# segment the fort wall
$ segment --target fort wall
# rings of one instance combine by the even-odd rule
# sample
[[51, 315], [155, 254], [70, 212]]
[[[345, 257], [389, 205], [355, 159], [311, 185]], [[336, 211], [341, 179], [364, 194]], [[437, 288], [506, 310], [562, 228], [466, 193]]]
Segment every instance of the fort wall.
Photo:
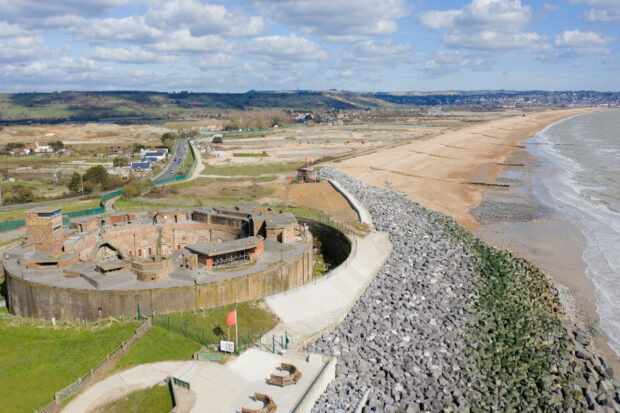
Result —
[[146, 314], [153, 312], [160, 314], [174, 312], [200, 310], [208, 310], [227, 305], [261, 298], [302, 286], [312, 280], [312, 248], [309, 248], [300, 255], [285, 263], [272, 266], [262, 271], [238, 277], [196, 285], [179, 287], [126, 290], [90, 290], [58, 287], [34, 282], [22, 279], [12, 274], [5, 268], [9, 296], [8, 300], [10, 312], [23, 317], [48, 318], [54, 317], [58, 320], [77, 320], [84, 319], [92, 321], [107, 317], [136, 316], [138, 303], [142, 312]]

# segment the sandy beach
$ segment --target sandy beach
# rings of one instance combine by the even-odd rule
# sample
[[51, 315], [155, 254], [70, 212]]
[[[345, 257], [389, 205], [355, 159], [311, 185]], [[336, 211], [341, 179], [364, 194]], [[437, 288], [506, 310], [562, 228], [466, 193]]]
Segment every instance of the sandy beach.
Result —
[[[395, 191], [431, 209], [446, 213], [493, 245], [510, 250], [528, 259], [552, 277], [559, 286], [566, 313], [579, 327], [590, 331], [600, 352], [614, 369], [617, 378], [620, 371], [620, 359], [607, 344], [606, 335], [599, 328], [594, 287], [585, 274], [585, 264], [581, 258], [584, 240], [578, 229], [569, 223], [556, 220], [551, 216], [547, 217], [540, 206], [529, 202], [528, 186], [532, 181], [526, 170], [533, 160], [524, 149], [523, 142], [548, 125], [569, 117], [598, 110], [591, 108], [553, 110], [496, 120], [440, 134], [436, 136], [344, 161], [334, 165], [341, 171], [376, 186]], [[493, 201], [500, 199], [504, 202], [511, 197], [515, 199], [513, 215], [502, 220], [504, 203], [497, 203], [494, 213], [499, 212], [499, 218], [486, 223], [470, 211], [481, 205], [484, 198], [486, 205], [492, 205]], [[531, 214], [537, 215], [536, 221], [532, 220]]]

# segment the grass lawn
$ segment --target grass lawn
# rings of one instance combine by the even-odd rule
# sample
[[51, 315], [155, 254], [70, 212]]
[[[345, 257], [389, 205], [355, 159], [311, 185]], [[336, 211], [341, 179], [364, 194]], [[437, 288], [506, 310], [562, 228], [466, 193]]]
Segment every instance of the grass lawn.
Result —
[[[224, 307], [209, 311], [201, 312], [176, 313], [167, 315], [156, 315], [154, 320], [156, 324], [176, 332], [205, 345], [218, 344], [221, 338], [228, 338], [228, 329], [226, 325], [226, 315], [235, 309], [235, 304]], [[246, 302], [237, 304], [237, 316], [239, 337], [247, 338], [249, 328], [252, 341], [258, 340], [264, 334], [274, 328], [277, 323], [277, 317], [264, 306], [257, 302]], [[231, 339], [234, 339], [234, 327], [231, 327]]]
[[207, 164], [202, 172], [203, 175], [234, 176], [255, 176], [267, 174], [283, 173], [288, 172], [293, 172], [303, 165], [303, 163], [297, 162], [289, 162], [285, 163], [279, 163], [259, 165], [231, 166], [227, 166], [217, 167]]
[[[100, 197], [95, 199], [74, 201], [59, 201], [49, 206], [56, 206], [62, 209], [63, 213], [92, 208], [99, 208]], [[35, 206], [30, 207], [5, 211], [0, 211], [0, 221], [8, 221], [22, 219], [24, 218], [24, 213], [30, 209], [31, 209]]]
[[168, 385], [157, 385], [146, 389], [135, 391], [120, 399], [109, 403], [93, 411], [93, 413], [141, 413], [145, 412], [152, 413], [167, 413], [173, 408], [171, 392]]
[[151, 209], [158, 210], [172, 208], [187, 208], [189, 205], [186, 203], [174, 203], [156, 202], [159, 200], [146, 200], [141, 198], [137, 198], [125, 199], [120, 198], [114, 203], [114, 207], [121, 211], [128, 212], [135, 211], [139, 211], [147, 209]]
[[127, 354], [116, 363], [115, 370], [123, 370], [137, 365], [161, 361], [176, 360], [190, 360], [193, 354], [200, 349], [201, 345], [178, 334], [161, 327], [153, 326], [131, 349]]
[[0, 398], [3, 413], [32, 412], [45, 406], [53, 400], [55, 392], [65, 387], [86, 373], [104, 359], [106, 355], [134, 334], [139, 325], [136, 321], [120, 324], [114, 323], [106, 327], [94, 327], [90, 324], [89, 328], [44, 326], [27, 323], [18, 326], [8, 321], [0, 320]]
[[268, 154], [264, 153], [233, 153], [233, 156], [236, 157], [268, 157]]

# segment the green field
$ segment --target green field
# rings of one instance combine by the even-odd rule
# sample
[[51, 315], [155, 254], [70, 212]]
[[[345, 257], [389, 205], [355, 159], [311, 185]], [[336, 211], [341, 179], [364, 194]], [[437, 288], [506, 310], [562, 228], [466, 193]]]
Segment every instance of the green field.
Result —
[[1, 410], [5, 413], [15, 413], [32, 412], [45, 406], [53, 400], [55, 392], [65, 387], [82, 376], [104, 359], [106, 355], [134, 334], [139, 324], [135, 322], [108, 325], [99, 327], [89, 324], [87, 328], [71, 327], [54, 327], [40, 323], [23, 323], [19, 325], [14, 322], [0, 320], [0, 392]]
[[153, 326], [134, 346], [125, 356], [116, 363], [115, 370], [123, 370], [137, 365], [161, 361], [174, 360], [190, 360], [193, 354], [201, 348], [200, 344], [161, 327]]
[[233, 153], [233, 156], [236, 157], [268, 157], [268, 154], [264, 153]]
[[[228, 329], [226, 325], [226, 315], [235, 309], [235, 304], [205, 312], [176, 313], [167, 315], [155, 315], [154, 320], [155, 324], [180, 334], [204, 345], [217, 344], [223, 337], [228, 339]], [[249, 332], [252, 340], [258, 340], [260, 336], [274, 328], [277, 323], [277, 317], [259, 302], [247, 302], [237, 304], [238, 332], [240, 337], [247, 338]], [[234, 338], [234, 326], [231, 330], [232, 338]]]
[[109, 403], [93, 411], [93, 413], [141, 413], [145, 412], [152, 413], [168, 413], [173, 407], [172, 398], [170, 390], [168, 385], [157, 385], [146, 389], [135, 391], [120, 399]]
[[[95, 208], [99, 207], [100, 198], [88, 200], [59, 201], [52, 206], [57, 206], [61, 208], [63, 213], [86, 209]], [[29, 207], [5, 211], [0, 211], [0, 221], [6, 221], [22, 219], [24, 218], [24, 213], [30, 209], [31, 209], [35, 206], [29, 206]]]
[[260, 165], [229, 166], [217, 167], [207, 164], [202, 172], [203, 175], [234, 176], [256, 176], [268, 174], [272, 174], [290, 172], [292, 173], [302, 166], [303, 166], [303, 163], [295, 162], [290, 162], [286, 163], [279, 163]]

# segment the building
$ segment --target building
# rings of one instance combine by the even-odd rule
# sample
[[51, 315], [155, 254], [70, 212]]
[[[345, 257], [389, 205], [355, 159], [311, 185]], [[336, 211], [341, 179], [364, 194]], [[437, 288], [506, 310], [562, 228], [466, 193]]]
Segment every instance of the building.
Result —
[[10, 312], [21, 316], [63, 320], [91, 320], [135, 314], [139, 306], [145, 314], [153, 312], [162, 313], [214, 308], [238, 302], [253, 300], [301, 286], [312, 280], [312, 235], [297, 223], [292, 215], [283, 213], [263, 214], [251, 208], [217, 208], [181, 209], [83, 217], [71, 221], [69, 229], [62, 226], [62, 210], [52, 207], [30, 209], [26, 215], [26, 241], [19, 247], [3, 254]]
[[316, 180], [316, 174], [313, 169], [313, 168], [306, 167], [302, 167], [298, 169], [297, 178], [298, 181], [307, 182], [315, 182]]
[[141, 172], [145, 171], [150, 170], [151, 166], [151, 162], [132, 162], [131, 165], [131, 171], [134, 172]]
[[57, 207], [49, 206], [45, 206], [32, 209], [25, 213], [26, 236], [26, 240], [33, 243], [37, 251], [61, 251], [63, 246], [64, 238], [61, 209]]

